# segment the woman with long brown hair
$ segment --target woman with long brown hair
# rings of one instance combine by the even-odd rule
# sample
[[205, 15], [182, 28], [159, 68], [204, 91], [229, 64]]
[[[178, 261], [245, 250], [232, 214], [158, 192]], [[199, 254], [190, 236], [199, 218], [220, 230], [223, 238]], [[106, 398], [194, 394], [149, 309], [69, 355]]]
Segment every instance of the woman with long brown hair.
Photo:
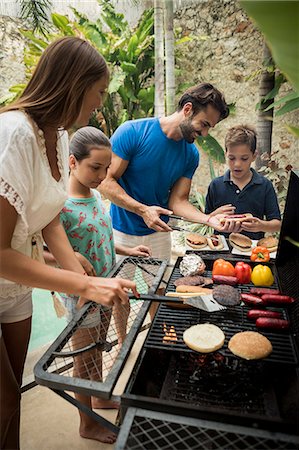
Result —
[[[1, 449], [19, 449], [20, 392], [23, 370], [30, 335], [32, 310], [32, 287], [36, 287], [79, 295], [81, 307], [87, 298], [105, 306], [128, 302], [127, 289], [132, 289], [137, 296], [135, 283], [126, 280], [101, 278], [84, 276], [84, 270], [76, 257], [59, 220], [59, 213], [67, 197], [66, 190], [68, 175], [68, 138], [67, 131], [72, 125], [82, 126], [86, 125], [92, 112], [102, 105], [102, 99], [109, 82], [109, 73], [105, 60], [89, 43], [77, 37], [65, 37], [50, 44], [42, 55], [30, 81], [19, 99], [0, 111], [0, 214], [1, 218], [0, 247], [0, 328], [1, 406]], [[80, 434], [84, 437], [110, 443], [115, 442], [115, 435], [81, 413]], [[45, 265], [41, 260], [43, 240], [63, 270]]]

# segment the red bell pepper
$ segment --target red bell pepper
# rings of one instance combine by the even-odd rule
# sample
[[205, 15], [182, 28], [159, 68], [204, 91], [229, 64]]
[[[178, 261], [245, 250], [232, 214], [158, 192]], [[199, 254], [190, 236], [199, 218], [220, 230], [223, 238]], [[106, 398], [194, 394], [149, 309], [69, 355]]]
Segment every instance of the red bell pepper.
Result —
[[239, 284], [246, 284], [250, 283], [251, 279], [251, 274], [252, 270], [250, 265], [246, 263], [242, 262], [237, 262], [237, 263], [235, 266], [235, 275], [237, 279]]

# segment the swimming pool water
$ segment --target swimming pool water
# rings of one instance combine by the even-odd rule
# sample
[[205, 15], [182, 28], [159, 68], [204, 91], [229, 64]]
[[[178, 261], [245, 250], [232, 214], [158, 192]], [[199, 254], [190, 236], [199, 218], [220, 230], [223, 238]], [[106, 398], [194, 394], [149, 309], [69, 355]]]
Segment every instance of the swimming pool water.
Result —
[[52, 297], [49, 291], [38, 289], [33, 289], [33, 306], [32, 329], [29, 345], [29, 351], [34, 350], [46, 344], [51, 344], [65, 327], [67, 323], [65, 317], [57, 318], [53, 303]]

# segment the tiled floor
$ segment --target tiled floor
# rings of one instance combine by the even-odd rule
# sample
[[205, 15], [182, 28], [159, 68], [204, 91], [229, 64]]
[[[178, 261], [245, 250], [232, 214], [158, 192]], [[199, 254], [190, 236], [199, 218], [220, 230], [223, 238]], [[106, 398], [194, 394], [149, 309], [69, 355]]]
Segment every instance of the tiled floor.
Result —
[[[22, 394], [21, 427], [21, 450], [77, 450], [81, 449], [113, 450], [114, 446], [81, 438], [78, 433], [79, 416], [76, 408], [46, 387], [37, 386]], [[122, 373], [121, 377], [114, 390], [114, 395], [119, 395], [122, 393], [144, 340], [147, 332], [146, 330], [139, 334], [137, 339]], [[104, 417], [113, 422], [114, 422], [118, 413], [114, 410], [98, 410]]]

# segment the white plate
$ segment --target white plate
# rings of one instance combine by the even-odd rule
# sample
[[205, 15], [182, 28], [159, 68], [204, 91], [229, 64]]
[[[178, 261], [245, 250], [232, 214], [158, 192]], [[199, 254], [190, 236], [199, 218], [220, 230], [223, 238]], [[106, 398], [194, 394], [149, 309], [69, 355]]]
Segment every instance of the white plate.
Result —
[[[250, 257], [252, 249], [257, 246], [257, 244], [258, 240], [252, 240], [252, 246], [250, 251], [244, 252], [241, 251], [233, 247], [231, 253], [235, 255], [243, 255], [248, 256]], [[276, 251], [270, 253], [270, 258], [275, 259], [276, 257]]]
[[[229, 248], [225, 238], [223, 235], [218, 235], [221, 239], [224, 246], [221, 250], [216, 249], [212, 249], [207, 245], [204, 247], [199, 249], [195, 249], [191, 247], [186, 243], [185, 244], [185, 248], [186, 250], [201, 251], [214, 251], [218, 252], [225, 251], [229, 250]], [[188, 234], [190, 234], [189, 232]], [[195, 232], [194, 234], [196, 234]]]

